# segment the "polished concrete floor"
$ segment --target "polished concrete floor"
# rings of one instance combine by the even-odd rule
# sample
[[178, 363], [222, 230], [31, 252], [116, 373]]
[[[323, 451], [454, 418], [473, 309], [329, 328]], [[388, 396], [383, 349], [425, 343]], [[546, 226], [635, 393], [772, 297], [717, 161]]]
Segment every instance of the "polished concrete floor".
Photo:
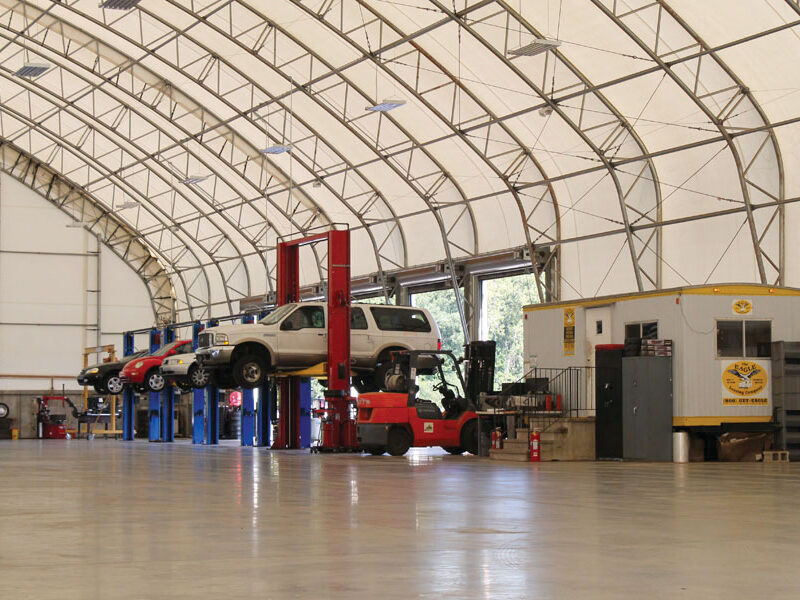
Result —
[[391, 599], [438, 598], [790, 598], [800, 596], [800, 465], [724, 464], [626, 464], [592, 463], [502, 464], [472, 457], [454, 457], [433, 451], [416, 451], [404, 458], [276, 452], [227, 446], [213, 447], [73, 440], [0, 442], [0, 597], [41, 599], [304, 598]]

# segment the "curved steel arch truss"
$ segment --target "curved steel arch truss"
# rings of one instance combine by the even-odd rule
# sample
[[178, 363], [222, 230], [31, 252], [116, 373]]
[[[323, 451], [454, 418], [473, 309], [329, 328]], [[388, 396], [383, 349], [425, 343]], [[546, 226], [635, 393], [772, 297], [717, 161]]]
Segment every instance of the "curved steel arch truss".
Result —
[[[344, 222], [355, 232], [360, 274], [374, 273], [385, 286], [384, 273], [444, 260], [455, 280], [455, 262], [526, 245], [542, 298], [559, 298], [561, 281], [540, 277], [542, 247], [558, 274], [563, 244], [617, 236], [630, 258], [629, 282], [639, 291], [662, 286], [662, 188], [653, 157], [696, 147], [695, 142], [651, 152], [632, 119], [602, 92], [659, 72], [695, 103], [719, 134], [735, 166], [759, 281], [785, 284], [783, 161], [773, 126], [745, 83], [665, 0], [590, 0], [604, 19], [638, 47], [649, 68], [607, 81], [591, 81], [566, 45], [534, 59], [508, 51], [516, 44], [546, 36], [511, 0], [409, 0], [401, 5], [369, 0], [278, 0], [268, 5], [250, 0], [160, 0], [125, 11], [104, 10], [89, 0], [54, 3], [44, 0], [0, 0], [0, 76], [7, 84], [0, 95], [0, 136], [47, 170], [80, 189], [96, 211], [124, 223], [159, 260], [171, 282], [175, 313], [195, 319], [235, 310], [235, 299], [273, 288], [275, 264], [269, 249], [282, 237]], [[45, 62], [55, 66], [39, 79], [19, 79], [13, 72], [22, 62]], [[399, 112], [363, 110], [388, 98], [379, 89], [397, 92], [409, 105]], [[324, 278], [324, 257], [313, 255], [303, 276], [310, 283]], [[582, 212], [581, 202], [599, 183], [599, 196], [578, 226], [564, 218]], [[560, 148], [555, 135], [568, 136], [575, 148]], [[686, 220], [710, 217], [712, 212], [687, 216]], [[462, 43], [472, 61], [461, 61]], [[120, 213], [126, 202], [136, 207]], [[798, 4], [785, 0], [799, 14]]]
[[33, 157], [5, 140], [0, 140], [0, 170], [35, 191], [73, 219], [83, 224], [86, 229], [94, 235], [124, 262], [132, 268], [145, 284], [153, 306], [155, 322], [166, 323], [174, 321], [176, 305], [175, 291], [159, 256], [141, 242], [140, 235], [112, 214], [102, 209], [99, 202], [88, 195], [85, 191]]

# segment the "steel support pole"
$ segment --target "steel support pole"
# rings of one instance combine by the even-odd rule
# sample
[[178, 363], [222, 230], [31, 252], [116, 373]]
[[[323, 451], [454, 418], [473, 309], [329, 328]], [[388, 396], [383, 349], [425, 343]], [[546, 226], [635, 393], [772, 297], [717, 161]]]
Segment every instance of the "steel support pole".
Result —
[[[123, 401], [123, 441], [134, 441], [135, 419], [135, 395], [133, 389], [129, 386], [125, 386], [122, 393]], [[123, 333], [123, 356], [128, 356], [134, 353], [134, 334], [130, 332]]]

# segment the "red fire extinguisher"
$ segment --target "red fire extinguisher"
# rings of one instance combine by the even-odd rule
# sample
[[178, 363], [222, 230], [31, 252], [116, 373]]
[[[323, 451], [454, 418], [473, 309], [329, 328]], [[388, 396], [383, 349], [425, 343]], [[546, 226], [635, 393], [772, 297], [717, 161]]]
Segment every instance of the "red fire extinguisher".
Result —
[[540, 462], [540, 432], [537, 430], [535, 430], [530, 433], [530, 455], [529, 460], [532, 462]]
[[493, 429], [491, 433], [491, 448], [496, 450], [497, 446], [497, 430]]
[[503, 436], [500, 427], [496, 428], [497, 449], [502, 449], [503, 447]]

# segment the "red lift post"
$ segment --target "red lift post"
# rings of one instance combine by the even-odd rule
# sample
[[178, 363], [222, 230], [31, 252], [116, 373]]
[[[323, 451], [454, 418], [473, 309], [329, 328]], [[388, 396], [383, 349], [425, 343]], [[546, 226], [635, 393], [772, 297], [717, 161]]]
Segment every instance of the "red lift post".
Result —
[[[299, 301], [299, 247], [328, 241], [328, 314], [327, 318], [328, 344], [326, 372], [328, 384], [322, 409], [323, 418], [321, 450], [351, 450], [357, 447], [356, 423], [351, 414], [355, 401], [350, 394], [350, 230], [333, 230], [323, 233], [279, 243], [277, 250], [278, 271], [277, 276], [277, 305]], [[300, 428], [299, 377], [292, 376], [281, 379], [278, 435], [272, 448], [300, 448]]]

